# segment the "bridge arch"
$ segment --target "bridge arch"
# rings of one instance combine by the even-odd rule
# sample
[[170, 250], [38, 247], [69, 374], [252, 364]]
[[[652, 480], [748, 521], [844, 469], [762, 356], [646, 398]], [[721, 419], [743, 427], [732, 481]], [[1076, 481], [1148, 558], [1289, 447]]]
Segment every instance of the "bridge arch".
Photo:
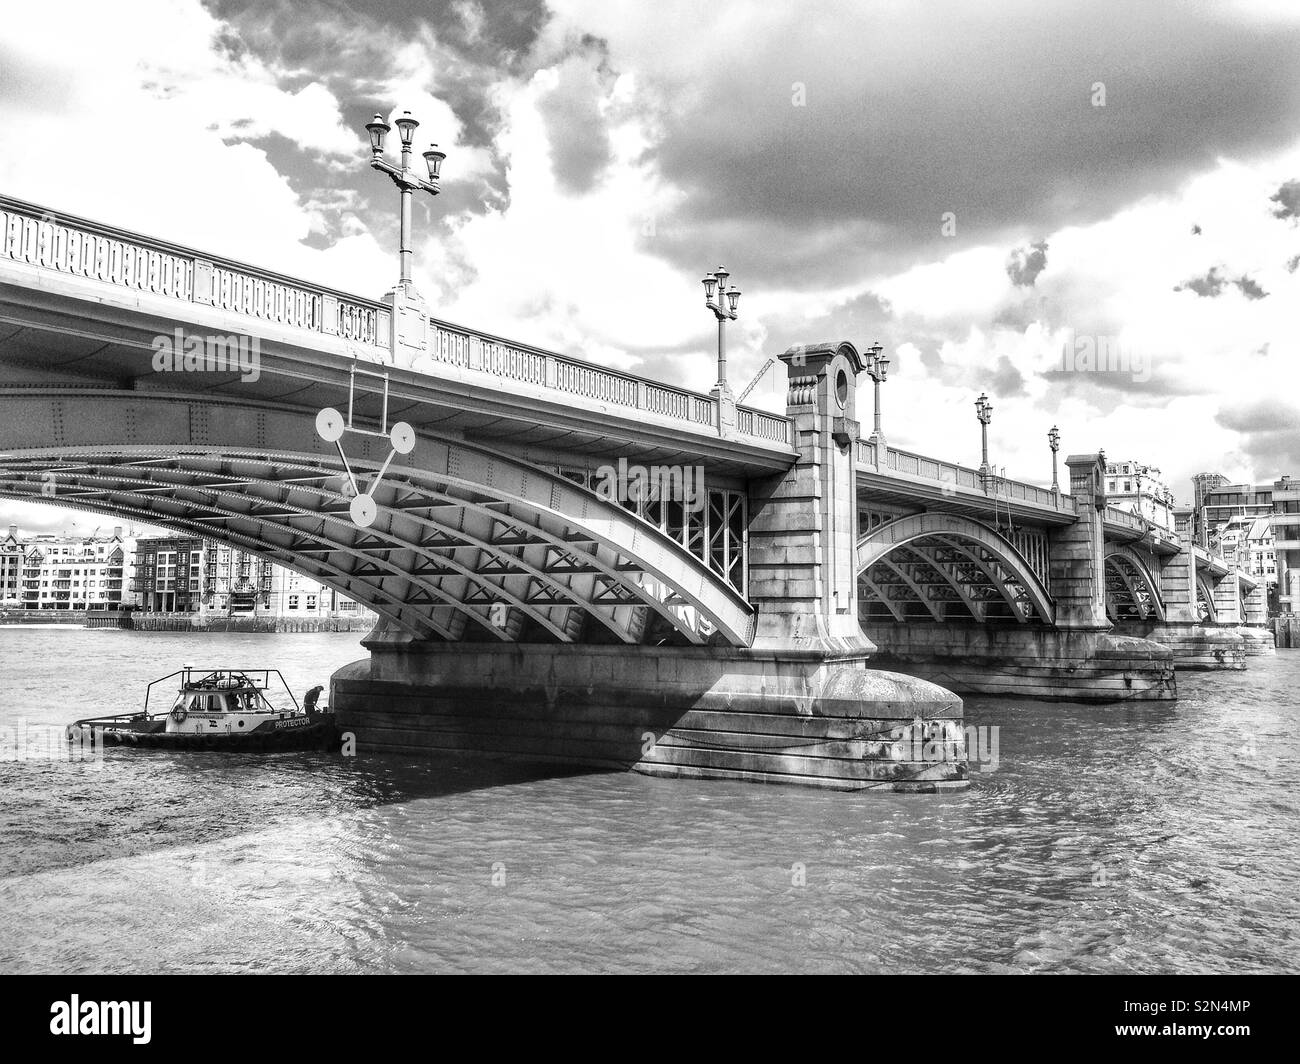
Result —
[[1199, 623], [1208, 624], [1218, 624], [1218, 611], [1215, 604], [1213, 589], [1204, 575], [1198, 571], [1196, 578], [1196, 609]]
[[1166, 614], [1158, 580], [1154, 577], [1144, 559], [1131, 546], [1108, 546], [1105, 555], [1105, 587], [1107, 612], [1115, 623], [1165, 622]]
[[1013, 545], [993, 529], [980, 522], [954, 514], [929, 512], [906, 516], [877, 526], [858, 540], [858, 570], [861, 619], [901, 621], [927, 620], [939, 622], [972, 619], [982, 622], [1009, 620], [1054, 624], [1055, 607], [1041, 578]]
[[[235, 399], [154, 392], [0, 389], [0, 495], [125, 517], [222, 542], [262, 555], [350, 596], [416, 638], [442, 640], [519, 639], [566, 642], [753, 642], [754, 610], [739, 591], [673, 539], [617, 504], [549, 470], [480, 444], [420, 431], [412, 454], [394, 457], [373, 492], [378, 515], [370, 527], [357, 527], [349, 516], [350, 497], [340, 459], [315, 433], [315, 412]], [[347, 437], [348, 459], [365, 491], [389, 456], [387, 438]]]

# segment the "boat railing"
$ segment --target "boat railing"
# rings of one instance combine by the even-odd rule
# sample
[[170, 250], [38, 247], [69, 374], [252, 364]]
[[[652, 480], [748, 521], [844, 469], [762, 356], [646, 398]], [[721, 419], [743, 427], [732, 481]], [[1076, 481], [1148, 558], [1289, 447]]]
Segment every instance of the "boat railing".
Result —
[[[143, 713], [148, 716], [150, 699], [154, 687], [180, 677], [185, 677], [178, 686], [188, 689], [194, 689], [196, 683], [202, 683], [211, 678], [214, 682], [210, 690], [215, 691], [227, 690], [239, 685], [235, 684], [228, 688], [219, 687], [215, 681], [217, 677], [240, 677], [257, 691], [261, 700], [274, 710], [266, 694], [272, 687], [271, 676], [275, 677], [292, 703], [296, 712], [302, 708], [279, 670], [271, 669], [252, 670], [237, 668], [186, 667], [153, 681], [147, 685]], [[197, 674], [201, 677], [197, 682], [190, 678]]]

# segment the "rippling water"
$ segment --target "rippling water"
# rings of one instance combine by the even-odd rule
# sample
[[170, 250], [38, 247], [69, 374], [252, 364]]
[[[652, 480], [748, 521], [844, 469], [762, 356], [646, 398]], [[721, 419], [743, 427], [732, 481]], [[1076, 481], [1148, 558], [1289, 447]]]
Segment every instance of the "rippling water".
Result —
[[[1297, 729], [1300, 652], [1282, 652], [1239, 673], [1182, 673], [1177, 705], [1090, 706], [970, 699], [967, 723], [998, 729], [998, 765], [954, 796], [854, 795], [714, 782], [663, 781], [622, 773], [540, 775], [505, 765], [305, 753], [234, 755], [110, 749], [102, 765], [33, 761], [0, 763], [0, 972], [196, 971], [383, 972], [431, 971], [1178, 972], [1299, 971]], [[356, 634], [284, 635], [186, 634], [0, 628], [0, 725], [61, 724], [89, 713], [135, 709], [147, 681], [187, 663], [282, 668], [297, 695], [361, 653]]]

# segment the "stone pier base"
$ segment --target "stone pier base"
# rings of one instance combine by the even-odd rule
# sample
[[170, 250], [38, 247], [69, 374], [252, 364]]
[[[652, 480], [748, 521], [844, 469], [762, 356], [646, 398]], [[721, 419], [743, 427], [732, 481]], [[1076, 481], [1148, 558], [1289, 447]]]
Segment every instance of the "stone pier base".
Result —
[[864, 656], [833, 658], [813, 653], [701, 648], [513, 644], [367, 644], [372, 657], [344, 667], [332, 676], [330, 702], [341, 730], [355, 732], [359, 749], [409, 754], [439, 752], [495, 756], [604, 768], [629, 769], [656, 776], [741, 780], [851, 790], [934, 791], [968, 786], [961, 700], [951, 692], [915, 677], [870, 669]]
[[1174, 657], [1169, 649], [1150, 640], [1100, 632], [957, 623], [904, 625], [871, 623], [864, 631], [879, 649], [871, 664], [898, 669], [937, 683], [960, 694], [1011, 695], [1046, 700], [1102, 702], [1175, 699]]
[[1245, 642], [1244, 646], [1246, 657], [1276, 655], [1275, 635], [1269, 629], [1260, 627], [1242, 627], [1240, 632]]
[[1181, 669], [1242, 669], [1246, 668], [1247, 642], [1240, 627], [1226, 627], [1196, 624], [1167, 624], [1134, 625], [1131, 630], [1145, 638], [1169, 647], [1173, 653], [1175, 667]]

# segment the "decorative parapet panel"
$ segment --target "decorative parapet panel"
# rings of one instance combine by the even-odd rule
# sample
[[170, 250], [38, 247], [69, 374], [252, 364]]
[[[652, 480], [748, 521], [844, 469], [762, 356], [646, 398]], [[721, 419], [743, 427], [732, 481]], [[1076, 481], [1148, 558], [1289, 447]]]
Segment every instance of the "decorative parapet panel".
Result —
[[[245, 316], [277, 326], [337, 337], [374, 348], [376, 356], [390, 354], [392, 312], [389, 306], [90, 221], [56, 213], [0, 195], [0, 258]], [[660, 416], [705, 429], [718, 424], [715, 399], [431, 318], [430, 354], [435, 361], [491, 376]], [[737, 409], [739, 435], [789, 447], [792, 438], [787, 417], [749, 408]]]
[[[499, 379], [520, 381], [555, 391], [626, 408], [629, 412], [642, 411], [703, 427], [716, 425], [716, 399], [592, 364], [554, 352], [510, 341], [431, 317], [431, 358], [449, 365], [488, 374]], [[790, 444], [789, 418], [750, 408], [738, 408], [738, 433], [784, 445]]]
[[1104, 523], [1112, 529], [1122, 529], [1139, 536], [1145, 537], [1157, 544], [1163, 544], [1174, 549], [1182, 549], [1182, 538], [1178, 533], [1124, 508], [1108, 505], [1104, 513]]
[[[857, 440], [857, 463], [883, 475], [895, 474], [934, 481], [958, 489], [985, 492], [985, 485], [978, 470], [891, 447], [881, 449], [876, 439]], [[1076, 511], [1075, 502], [1070, 496], [1054, 492], [1050, 489], [1001, 477], [988, 477], [988, 495], [1000, 501], [1022, 501], [1029, 504], [1071, 513]]]
[[337, 336], [384, 349], [388, 348], [388, 307], [178, 246], [0, 197], [0, 257], [49, 269], [56, 272], [252, 317], [276, 325]]

